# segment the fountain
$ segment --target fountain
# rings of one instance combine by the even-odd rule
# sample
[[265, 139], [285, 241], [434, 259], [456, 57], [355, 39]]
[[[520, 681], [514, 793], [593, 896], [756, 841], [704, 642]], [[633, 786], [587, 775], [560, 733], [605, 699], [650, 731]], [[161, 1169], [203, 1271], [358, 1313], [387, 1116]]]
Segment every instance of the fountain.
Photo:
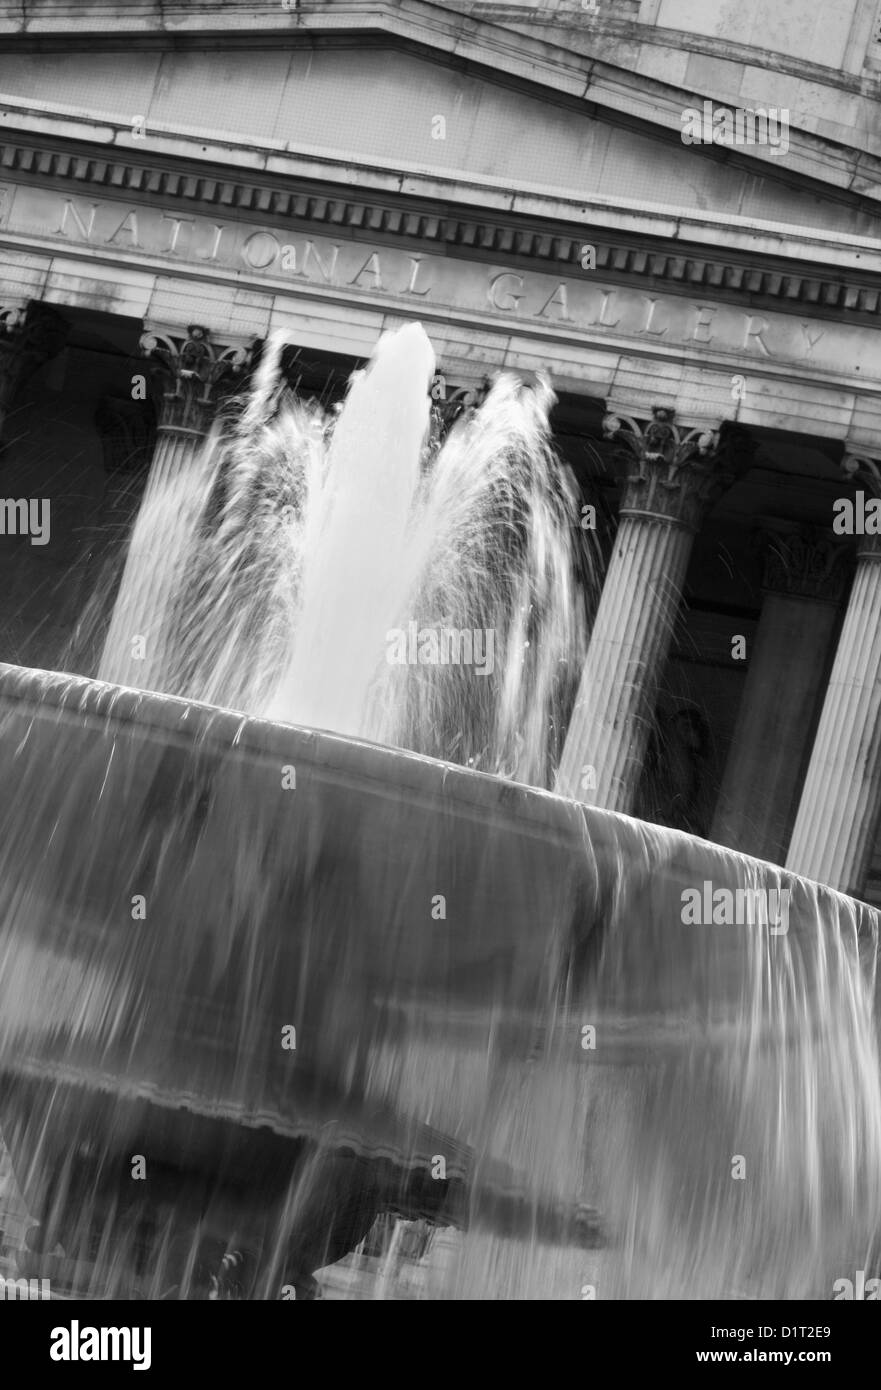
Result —
[[25, 1273], [66, 1280], [88, 1296], [310, 1298], [338, 1260], [342, 1293], [364, 1297], [365, 1249], [382, 1215], [438, 1235], [406, 1280], [390, 1255], [373, 1277], [373, 1296], [462, 1298], [827, 1297], [841, 1274], [869, 1266], [881, 1217], [881, 1101], [876, 1023], [877, 916], [866, 906], [779, 869], [688, 836], [552, 795], [563, 717], [585, 653], [571, 493], [548, 445], [549, 387], [502, 380], [440, 440], [428, 419], [433, 353], [415, 325], [385, 339], [336, 420], [278, 393], [278, 344], [268, 344], [248, 401], [215, 430], [190, 476], [150, 479], [96, 679], [0, 667], [0, 784], [4, 791], [0, 925], [0, 1121], [33, 1226], [19, 1261]]

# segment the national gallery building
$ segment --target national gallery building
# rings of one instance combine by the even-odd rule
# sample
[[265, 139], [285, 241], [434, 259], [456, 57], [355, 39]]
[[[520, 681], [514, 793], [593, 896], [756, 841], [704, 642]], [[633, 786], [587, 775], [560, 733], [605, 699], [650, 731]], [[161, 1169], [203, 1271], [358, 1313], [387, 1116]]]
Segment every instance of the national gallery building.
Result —
[[240, 388], [272, 332], [287, 336], [286, 374], [295, 390], [332, 402], [387, 328], [419, 320], [435, 348], [446, 408], [452, 413], [499, 371], [549, 374], [557, 396], [553, 433], [594, 520], [605, 576], [561, 775], [562, 789], [596, 805], [688, 830], [881, 904], [881, 546], [870, 501], [881, 496], [881, 25], [877, 0], [840, 0], [808, 8], [715, 0], [449, 0], [272, 0], [18, 1], [0, 4], [0, 503], [0, 662], [94, 674], [94, 654], [80, 640], [80, 621], [103, 572], [120, 558], [150, 467], [185, 468], [227, 394]]

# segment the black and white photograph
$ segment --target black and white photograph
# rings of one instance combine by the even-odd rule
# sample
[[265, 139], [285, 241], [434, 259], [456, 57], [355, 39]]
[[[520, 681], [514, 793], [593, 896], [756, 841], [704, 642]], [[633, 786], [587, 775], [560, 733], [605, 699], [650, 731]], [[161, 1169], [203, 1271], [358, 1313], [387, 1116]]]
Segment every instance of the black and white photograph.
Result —
[[165, 0], [11, 0], [0, 3], [0, 1294], [5, 1326], [26, 1327], [10, 1302], [55, 1302], [32, 1364], [112, 1361], [169, 1374], [165, 1332], [214, 1315], [159, 1309], [178, 1302], [580, 1302], [587, 1335], [616, 1326], [640, 1342], [640, 1307], [680, 1305], [682, 1364], [836, 1362], [832, 1303], [881, 1300], [881, 13], [877, 0]]

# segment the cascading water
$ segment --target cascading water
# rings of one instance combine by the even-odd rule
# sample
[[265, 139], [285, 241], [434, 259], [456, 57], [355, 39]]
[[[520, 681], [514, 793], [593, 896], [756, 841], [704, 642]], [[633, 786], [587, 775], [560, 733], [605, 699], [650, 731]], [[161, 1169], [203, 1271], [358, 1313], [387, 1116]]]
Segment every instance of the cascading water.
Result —
[[[235, 423], [214, 433], [190, 476], [152, 479], [132, 537], [131, 551], [98, 674], [101, 679], [153, 689], [421, 752], [546, 786], [566, 687], [578, 677], [585, 650], [584, 598], [577, 593], [577, 519], [569, 487], [549, 446], [548, 412], [554, 399], [546, 383], [526, 390], [511, 376], [499, 379], [479, 412], [467, 412], [442, 443], [429, 441], [429, 388], [435, 357], [421, 326], [412, 325], [383, 337], [367, 370], [356, 375], [337, 420], [291, 398], [278, 401], [279, 338], [265, 352], [252, 394]], [[145, 637], [144, 655], [132, 658], [135, 635]]]
[[[0, 882], [0, 1115], [28, 1202], [42, 1224], [33, 1273], [44, 1273], [58, 1241], [80, 1289], [178, 1297], [199, 1286], [206, 1243], [227, 1238], [255, 1258], [254, 1296], [275, 1297], [353, 1249], [380, 1211], [459, 1230], [407, 1266], [401, 1226], [379, 1266], [362, 1252], [321, 1275], [332, 1296], [492, 1298], [831, 1297], [834, 1280], [874, 1266], [881, 1215], [881, 1117], [876, 1002], [877, 916], [852, 900], [711, 844], [530, 789], [551, 784], [564, 710], [584, 658], [583, 595], [576, 581], [577, 508], [548, 447], [549, 390], [505, 378], [439, 442], [427, 433], [433, 353], [419, 328], [386, 337], [335, 419], [278, 391], [278, 344], [270, 344], [240, 415], [215, 431], [189, 474], [150, 478], [101, 662], [101, 679], [160, 692], [151, 696], [64, 676], [0, 670], [0, 786], [19, 789], [4, 805]], [[755, 888], [778, 910], [734, 921], [723, 901]], [[440, 660], [442, 630], [471, 635], [471, 660]], [[131, 1184], [131, 1155], [146, 1155], [147, 1183]], [[296, 1025], [295, 1051], [278, 1045], [283, 1028]], [[694, 894], [704, 906], [697, 922], [683, 908]], [[135, 894], [147, 917], [132, 922]]]

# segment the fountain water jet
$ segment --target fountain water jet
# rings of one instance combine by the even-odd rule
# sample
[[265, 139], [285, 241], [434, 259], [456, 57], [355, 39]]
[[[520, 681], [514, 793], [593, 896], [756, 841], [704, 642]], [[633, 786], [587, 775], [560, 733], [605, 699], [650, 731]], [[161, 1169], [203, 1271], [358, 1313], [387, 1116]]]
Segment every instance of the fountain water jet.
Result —
[[408, 525], [420, 479], [420, 455], [429, 427], [429, 388], [435, 366], [434, 354], [421, 327], [415, 323], [381, 341], [374, 359], [353, 383], [329, 447], [326, 483], [320, 493], [318, 516], [310, 522], [315, 531], [309, 564], [304, 564], [299, 619], [295, 626], [290, 659], [267, 713], [281, 719], [293, 712], [297, 722], [350, 735], [359, 735], [386, 632], [399, 617], [402, 598], [410, 593], [417, 577], [406, 572]]
[[[413, 325], [383, 337], [367, 370], [357, 374], [337, 419], [281, 393], [278, 374], [284, 339], [277, 336], [266, 346], [251, 397], [234, 419], [220, 423], [188, 476], [152, 480], [135, 528], [132, 547], [97, 675], [104, 678], [398, 746], [547, 785], [556, 759], [567, 686], [578, 679], [586, 646], [585, 595], [578, 591], [576, 572], [581, 542], [574, 493], [551, 448], [548, 417], [554, 398], [546, 382], [527, 390], [511, 375], [499, 378], [480, 410], [466, 412], [442, 443], [428, 435], [433, 353], [421, 326]], [[389, 632], [416, 627], [491, 633], [494, 670], [486, 677], [466, 663], [423, 660], [401, 666], [389, 662]], [[141, 557], [151, 527], [153, 549], [161, 558], [161, 583]], [[131, 659], [132, 635], [150, 632], [146, 662]]]

